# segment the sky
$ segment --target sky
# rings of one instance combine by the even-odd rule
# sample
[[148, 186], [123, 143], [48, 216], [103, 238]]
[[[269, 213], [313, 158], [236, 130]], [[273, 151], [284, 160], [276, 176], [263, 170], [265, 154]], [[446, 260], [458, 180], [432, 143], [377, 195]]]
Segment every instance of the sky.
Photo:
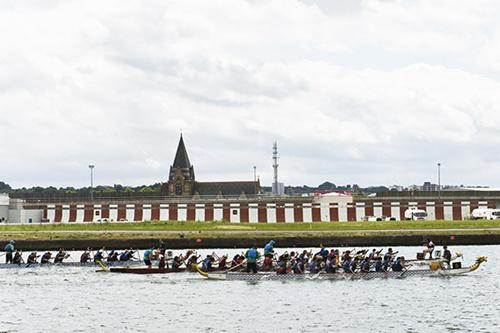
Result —
[[272, 182], [272, 143], [278, 141], [280, 157], [279, 179], [287, 185], [316, 185], [328, 180], [337, 184], [383, 185], [437, 182], [437, 162], [441, 163], [442, 184], [500, 186], [498, 149], [500, 141], [500, 2], [491, 0], [362, 1], [358, 0], [161, 0], [139, 1], [7, 0], [0, 3], [0, 180], [15, 186], [87, 186], [90, 181], [89, 163], [95, 165], [95, 185], [140, 185], [167, 181], [181, 131], [198, 181], [231, 180], [252, 180], [254, 165], [263, 186]]

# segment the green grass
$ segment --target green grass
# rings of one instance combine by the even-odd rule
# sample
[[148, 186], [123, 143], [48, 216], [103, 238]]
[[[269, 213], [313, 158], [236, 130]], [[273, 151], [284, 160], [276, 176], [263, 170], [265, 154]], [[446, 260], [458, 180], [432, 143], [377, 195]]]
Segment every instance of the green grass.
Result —
[[18, 225], [0, 225], [0, 232], [4, 233], [9, 232], [28, 232], [91, 231], [173, 231], [188, 232], [201, 231], [222, 232], [251, 231], [308, 231], [313, 230], [320, 231], [391, 230], [434, 229], [447, 229], [500, 228], [500, 220], [476, 220], [474, 221], [398, 221], [376, 222], [326, 222], [304, 223], [243, 223], [233, 224], [225, 222], [152, 222], [130, 223], [99, 223], [77, 224], [40, 224]]
[[[362, 236], [370, 237], [379, 236], [406, 235], [419, 235], [423, 233], [429, 235], [500, 234], [500, 221], [476, 220], [478, 221], [398, 221], [376, 222], [327, 222], [305, 223], [264, 223], [260, 224], [254, 223], [233, 224], [225, 222], [159, 222], [127, 223], [53, 224], [9, 225], [0, 225], [0, 240], [4, 241], [10, 239], [38, 240], [73, 239], [85, 240], [90, 239], [140, 239], [175, 238], [181, 237], [188, 238], [246, 238], [297, 237]], [[418, 231], [422, 228], [425, 232]]]

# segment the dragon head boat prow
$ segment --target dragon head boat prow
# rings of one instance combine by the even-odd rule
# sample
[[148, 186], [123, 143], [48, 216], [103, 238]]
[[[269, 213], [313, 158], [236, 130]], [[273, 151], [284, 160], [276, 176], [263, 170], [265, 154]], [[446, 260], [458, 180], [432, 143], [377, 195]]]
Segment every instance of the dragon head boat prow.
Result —
[[478, 269], [483, 262], [487, 262], [487, 259], [489, 259], [485, 256], [479, 256], [476, 258], [476, 262], [471, 266], [469, 270], [472, 271], [474, 271]]

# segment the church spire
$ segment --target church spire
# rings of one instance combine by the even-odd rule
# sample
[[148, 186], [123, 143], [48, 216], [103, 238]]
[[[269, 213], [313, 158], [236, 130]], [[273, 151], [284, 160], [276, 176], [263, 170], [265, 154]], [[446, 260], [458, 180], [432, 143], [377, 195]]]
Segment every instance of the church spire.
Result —
[[187, 152], [184, 143], [182, 134], [181, 133], [180, 139], [175, 157], [173, 165], [172, 164], [173, 168], [177, 168], [181, 169], [186, 168], [190, 168], [191, 166]]

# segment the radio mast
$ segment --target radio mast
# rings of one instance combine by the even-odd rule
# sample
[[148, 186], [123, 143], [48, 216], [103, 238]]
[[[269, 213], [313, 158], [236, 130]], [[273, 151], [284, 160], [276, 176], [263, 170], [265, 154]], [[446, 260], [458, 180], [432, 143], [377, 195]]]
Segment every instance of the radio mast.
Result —
[[275, 141], [273, 145], [273, 162], [274, 176], [274, 180], [273, 184], [272, 189], [273, 194], [278, 195], [280, 195], [279, 185], [278, 178], [278, 166], [279, 168], [278, 159], [279, 159], [277, 142]]

